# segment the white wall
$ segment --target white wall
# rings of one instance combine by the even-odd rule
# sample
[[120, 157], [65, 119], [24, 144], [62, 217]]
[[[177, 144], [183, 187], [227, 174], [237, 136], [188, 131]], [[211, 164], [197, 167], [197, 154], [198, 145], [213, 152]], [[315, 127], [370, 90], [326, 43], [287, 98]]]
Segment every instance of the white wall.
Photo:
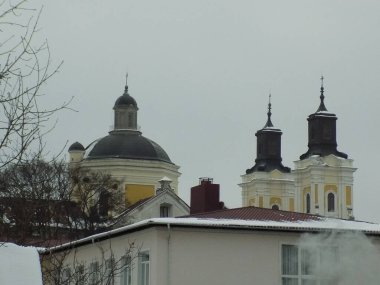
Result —
[[[270, 285], [281, 284], [281, 244], [307, 244], [307, 242], [321, 246], [337, 245], [342, 248], [341, 255], [345, 276], [349, 273], [360, 276], [360, 272], [355, 273], [355, 269], [360, 267], [358, 262], [352, 262], [352, 251], [359, 247], [360, 251], [354, 254], [360, 258], [361, 270], [375, 266], [378, 273], [377, 267], [380, 262], [380, 237], [372, 237], [372, 246], [364, 235], [358, 235], [351, 232], [345, 237], [339, 232], [331, 235], [321, 234], [310, 234], [306, 237], [300, 232], [245, 230], [217, 229], [205, 229], [193, 227], [188, 228], [162, 225], [140, 230], [101, 242], [79, 247], [76, 251], [71, 251], [67, 257], [65, 262], [69, 267], [73, 262], [74, 255], [78, 261], [86, 261], [87, 265], [92, 261], [101, 258], [101, 247], [107, 256], [110, 252], [111, 247], [116, 260], [122, 256], [132, 242], [136, 246], [135, 254], [139, 251], [150, 251], [150, 285], [224, 285], [247, 284]], [[133, 274], [133, 285], [138, 285], [137, 280], [138, 272], [137, 259], [134, 259]], [[119, 285], [120, 277], [116, 276], [115, 285]], [[369, 253], [374, 255], [368, 258]], [[356, 265], [351, 269], [352, 264]]]
[[[183, 285], [204, 284], [210, 285], [233, 284], [251, 284], [254, 279], [259, 285], [280, 284], [280, 246], [282, 242], [296, 242], [299, 234], [285, 234], [277, 232], [217, 230], [210, 230], [190, 228], [177, 228], [155, 227], [128, 234], [98, 243], [82, 246], [70, 252], [65, 262], [68, 266], [72, 266], [74, 257], [79, 262], [85, 261], [87, 266], [94, 260], [101, 261], [101, 252], [104, 251], [106, 258], [111, 254], [111, 248], [116, 260], [123, 255], [131, 242], [141, 251], [150, 251], [150, 285], [164, 285], [179, 284]], [[134, 284], [137, 284], [137, 258], [135, 261], [133, 276]], [[120, 277], [116, 277], [115, 285], [119, 284]]]

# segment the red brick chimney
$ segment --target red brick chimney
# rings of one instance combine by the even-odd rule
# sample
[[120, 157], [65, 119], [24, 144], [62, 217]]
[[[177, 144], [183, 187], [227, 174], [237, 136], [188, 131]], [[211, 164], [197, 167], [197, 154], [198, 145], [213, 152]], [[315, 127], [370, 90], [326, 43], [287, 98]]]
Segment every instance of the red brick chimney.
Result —
[[213, 179], [211, 178], [203, 177], [199, 179], [199, 185], [191, 188], [190, 214], [193, 214], [213, 211], [223, 209], [224, 203], [220, 201], [220, 190], [219, 192], [220, 184], [213, 184]]

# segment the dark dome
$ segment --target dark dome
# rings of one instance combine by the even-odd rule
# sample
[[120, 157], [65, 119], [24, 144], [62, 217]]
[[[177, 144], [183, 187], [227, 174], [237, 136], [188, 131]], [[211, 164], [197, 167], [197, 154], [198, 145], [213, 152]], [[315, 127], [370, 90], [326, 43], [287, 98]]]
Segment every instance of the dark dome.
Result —
[[138, 132], [130, 132], [124, 133], [113, 133], [101, 139], [97, 142], [89, 153], [87, 159], [117, 158], [130, 159], [155, 160], [172, 163], [166, 152], [155, 142], [144, 137]]
[[68, 151], [83, 151], [85, 150], [84, 146], [80, 143], [78, 142], [73, 143], [69, 148]]
[[132, 105], [137, 108], [137, 104], [134, 98], [130, 96], [126, 91], [123, 95], [118, 98], [115, 102], [114, 108], [120, 106], [127, 106]]

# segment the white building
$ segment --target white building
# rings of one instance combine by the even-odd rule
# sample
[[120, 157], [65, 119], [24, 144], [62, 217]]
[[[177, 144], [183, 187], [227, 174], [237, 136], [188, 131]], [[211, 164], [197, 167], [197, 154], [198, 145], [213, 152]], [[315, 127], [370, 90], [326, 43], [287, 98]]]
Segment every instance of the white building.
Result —
[[190, 212], [189, 206], [176, 194], [170, 186], [171, 181], [167, 178], [160, 181], [161, 187], [156, 190], [156, 195], [151, 197], [146, 198], [139, 201], [130, 206], [111, 221], [109, 222], [111, 228], [117, 228], [128, 224], [132, 224], [143, 220], [158, 217], [175, 217], [188, 215]]
[[[61, 259], [62, 265], [54, 276], [60, 276], [68, 281], [81, 280], [85, 283], [69, 283], [74, 284], [172, 285], [177, 284], [185, 285], [202, 284], [212, 285], [229, 284], [258, 284], [263, 285], [284, 284], [346, 284], [379, 284], [370, 282], [379, 278], [378, 266], [380, 259], [380, 225], [357, 221], [328, 218], [305, 214], [252, 207], [248, 207], [200, 214], [185, 218], [160, 218], [150, 219], [105, 233], [96, 235], [61, 246], [48, 249], [42, 253], [45, 277], [52, 276], [47, 274], [54, 265], [48, 261]], [[45, 278], [46, 284], [50, 284]]]

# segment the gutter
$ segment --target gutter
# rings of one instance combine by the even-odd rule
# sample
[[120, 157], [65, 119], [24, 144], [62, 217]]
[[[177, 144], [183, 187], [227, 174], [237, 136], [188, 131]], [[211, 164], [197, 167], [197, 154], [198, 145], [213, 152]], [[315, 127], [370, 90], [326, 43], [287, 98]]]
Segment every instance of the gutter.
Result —
[[171, 230], [170, 223], [167, 223], [168, 234], [167, 241], [167, 273], [167, 285], [169, 285], [171, 284], [170, 271], [170, 253], [171, 235]]

